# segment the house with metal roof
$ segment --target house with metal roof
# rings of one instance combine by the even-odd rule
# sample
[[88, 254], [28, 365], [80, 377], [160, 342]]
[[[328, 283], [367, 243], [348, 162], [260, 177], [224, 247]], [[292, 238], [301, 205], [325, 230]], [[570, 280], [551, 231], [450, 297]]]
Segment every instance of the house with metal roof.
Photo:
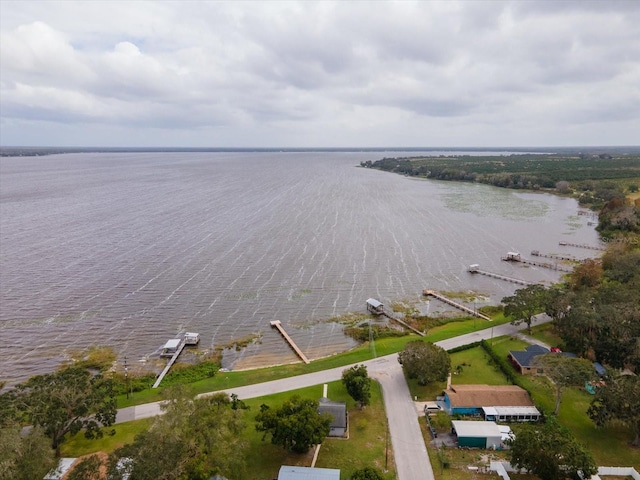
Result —
[[482, 407], [511, 407], [534, 406], [533, 402], [530, 397], [527, 391], [516, 385], [488, 385], [481, 384], [477, 385], [451, 385], [448, 389], [443, 392], [444, 400], [444, 408], [450, 415], [483, 415]]
[[458, 444], [459, 447], [466, 447], [488, 449], [499, 449], [503, 448], [503, 438], [507, 438], [511, 432], [506, 432], [504, 427], [502, 428], [492, 421], [452, 421], [452, 433], [457, 434]]
[[332, 417], [332, 421], [330, 427], [329, 437], [344, 437], [347, 435], [348, 417], [346, 403], [333, 401], [323, 397], [319, 401], [318, 413], [327, 413]]
[[340, 469], [318, 468], [291, 466], [281, 466], [278, 476], [278, 480], [340, 480]]

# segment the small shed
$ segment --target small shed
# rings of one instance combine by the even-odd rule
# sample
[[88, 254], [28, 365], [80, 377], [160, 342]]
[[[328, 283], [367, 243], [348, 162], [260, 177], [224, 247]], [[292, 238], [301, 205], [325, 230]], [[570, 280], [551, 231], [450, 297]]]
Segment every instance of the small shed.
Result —
[[171, 339], [166, 342], [162, 349], [161, 356], [168, 356], [170, 357], [174, 355], [177, 351], [182, 341], [181, 339]]
[[493, 449], [502, 448], [502, 437], [503, 433], [495, 422], [479, 421], [452, 421], [452, 433], [456, 434], [458, 438], [458, 447], [467, 447], [487, 449]]
[[340, 480], [340, 469], [318, 468], [291, 466], [281, 466], [278, 476], [278, 480]]
[[382, 314], [384, 310], [384, 305], [380, 302], [377, 300], [373, 298], [369, 298], [366, 302], [367, 308], [367, 310], [371, 313], [378, 315]]
[[332, 417], [332, 421], [330, 427], [329, 437], [345, 437], [347, 432], [348, 418], [347, 410], [345, 402], [338, 402], [330, 400], [327, 398], [321, 398], [319, 401], [318, 413], [327, 413]]

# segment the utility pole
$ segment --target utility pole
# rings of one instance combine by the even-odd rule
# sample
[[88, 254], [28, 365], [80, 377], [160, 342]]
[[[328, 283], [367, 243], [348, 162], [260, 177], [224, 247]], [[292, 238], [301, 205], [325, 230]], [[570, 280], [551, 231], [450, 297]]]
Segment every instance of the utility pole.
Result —
[[389, 434], [388, 422], [387, 420], [385, 435], [385, 472], [389, 471], [388, 470], [388, 454]]
[[126, 398], [129, 399], [129, 389], [128, 374], [127, 357], [125, 354], [124, 361], [125, 380]]

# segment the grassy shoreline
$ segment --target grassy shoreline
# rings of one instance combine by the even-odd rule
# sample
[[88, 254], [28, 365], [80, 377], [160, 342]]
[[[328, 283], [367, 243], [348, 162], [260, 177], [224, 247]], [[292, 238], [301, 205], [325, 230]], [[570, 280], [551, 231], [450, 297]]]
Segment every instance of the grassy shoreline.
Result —
[[[257, 369], [223, 372], [219, 371], [212, 377], [189, 384], [197, 394], [221, 390], [270, 381], [344, 366], [369, 360], [374, 358], [368, 341], [350, 350], [316, 360], [307, 365], [301, 362], [269, 366]], [[487, 329], [510, 321], [499, 313], [491, 323], [470, 318], [462, 321], [449, 323], [432, 329], [425, 338], [427, 341], [436, 342], [457, 336]], [[161, 400], [163, 387], [155, 389], [148, 389], [131, 394], [128, 399], [123, 394], [117, 397], [118, 407], [122, 408]], [[403, 337], [385, 338], [375, 341], [376, 356], [382, 356], [399, 352], [403, 349], [405, 344], [420, 337], [414, 334], [409, 334]]]

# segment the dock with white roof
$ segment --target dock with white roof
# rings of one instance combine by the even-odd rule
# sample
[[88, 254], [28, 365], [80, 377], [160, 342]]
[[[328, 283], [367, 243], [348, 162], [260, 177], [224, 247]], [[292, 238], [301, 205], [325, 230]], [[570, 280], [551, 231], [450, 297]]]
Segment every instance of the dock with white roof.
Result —
[[198, 345], [200, 338], [198, 333], [187, 332], [183, 338], [179, 338], [171, 339], [164, 345], [160, 354], [161, 357], [170, 357], [170, 358], [165, 367], [156, 380], [152, 387], [157, 389], [163, 379], [184, 349], [188, 345]]

